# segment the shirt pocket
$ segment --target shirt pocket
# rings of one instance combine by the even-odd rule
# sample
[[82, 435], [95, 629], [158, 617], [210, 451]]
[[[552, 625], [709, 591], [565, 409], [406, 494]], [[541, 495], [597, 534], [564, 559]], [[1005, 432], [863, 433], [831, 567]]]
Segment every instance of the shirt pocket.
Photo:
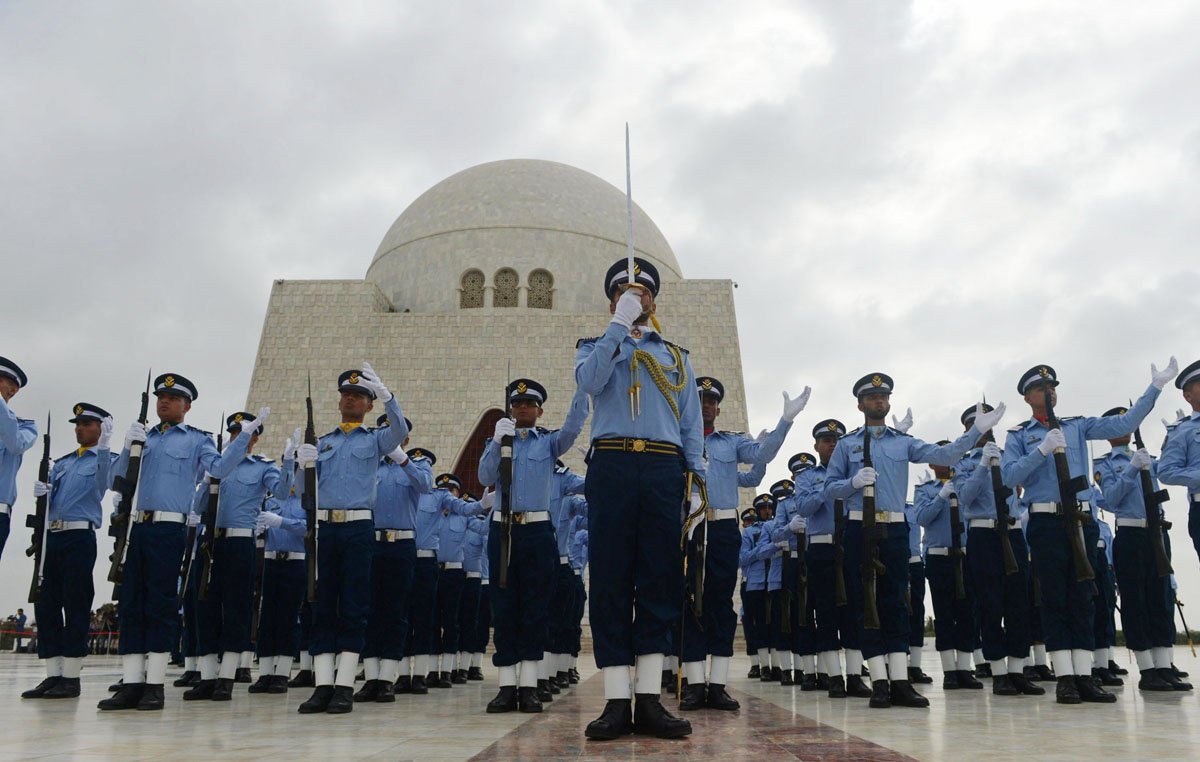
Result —
[[164, 440], [163, 449], [164, 456], [163, 465], [171, 474], [185, 474], [189, 469], [189, 463], [192, 453], [192, 448], [185, 437], [172, 437]]
[[257, 468], [238, 468], [235, 473], [235, 480], [246, 487], [253, 487], [258, 485], [261, 481], [261, 474]]

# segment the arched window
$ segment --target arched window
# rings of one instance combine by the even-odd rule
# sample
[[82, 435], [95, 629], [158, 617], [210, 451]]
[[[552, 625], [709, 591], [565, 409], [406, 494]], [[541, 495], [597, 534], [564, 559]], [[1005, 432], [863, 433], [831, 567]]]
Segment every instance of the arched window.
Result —
[[460, 298], [460, 308], [478, 308], [483, 306], [484, 275], [481, 271], [473, 269], [463, 274], [461, 281]]
[[504, 268], [496, 272], [494, 280], [495, 288], [493, 298], [493, 307], [516, 307], [519, 281], [516, 271], [510, 268]]
[[527, 298], [527, 304], [528, 308], [551, 309], [553, 298], [553, 278], [547, 270], [538, 269], [531, 272], [529, 276], [529, 288]]

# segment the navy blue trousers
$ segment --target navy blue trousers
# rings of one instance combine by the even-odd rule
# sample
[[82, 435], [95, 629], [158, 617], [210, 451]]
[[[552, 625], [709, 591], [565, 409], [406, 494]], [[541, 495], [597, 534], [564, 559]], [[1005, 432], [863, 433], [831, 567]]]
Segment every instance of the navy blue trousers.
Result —
[[586, 475], [585, 492], [589, 508], [588, 516], [592, 590], [589, 605], [597, 667], [632, 665], [637, 655], [672, 653], [672, 624], [680, 620], [683, 589], [682, 558], [680, 545], [681, 517], [685, 483], [683, 461], [676, 456], [641, 453], [594, 452]]
[[256, 554], [254, 538], [216, 538], [207, 600], [199, 602], [198, 612], [201, 655], [251, 650], [251, 633], [253, 593]]
[[581, 649], [582, 627], [582, 619], [586, 610], [587, 595], [581, 574], [575, 574], [573, 583], [575, 588], [573, 620], [573, 637], [571, 643], [571, 655], [577, 657]]
[[307, 568], [305, 574], [305, 591], [301, 598], [299, 621], [299, 652], [308, 652], [312, 642], [313, 614], [312, 606], [307, 600]]
[[[907, 524], [900, 522], [876, 525], [885, 532], [879, 543], [879, 558], [886, 570], [876, 577], [876, 605], [881, 628], [867, 631], [864, 627], [864, 604], [861, 562], [863, 554], [861, 521], [847, 520], [844, 541], [845, 578], [848, 604], [853, 621], [853, 630], [858, 639], [858, 647], [865, 659], [890, 653], [908, 653], [911, 627], [905, 593], [909, 588], [908, 572], [909, 556]], [[846, 648], [854, 648], [855, 644], [847, 642]]]
[[2, 558], [4, 549], [10, 530], [11, 517], [10, 514], [0, 514], [0, 558]]
[[179, 573], [186, 537], [186, 527], [181, 523], [136, 523], [132, 528], [118, 604], [120, 631], [120, 654], [169, 653], [172, 648], [172, 634], [178, 613], [178, 595]]
[[[492, 663], [497, 667], [512, 666], [521, 661], [540, 660], [547, 649], [549, 613], [557, 565], [557, 551], [552, 526], [548, 522], [512, 526], [510, 560], [507, 576], [507, 589], [502, 589], [495, 580], [491, 585], [490, 602], [494, 625], [495, 652]], [[495, 526], [488, 536], [489, 570], [499, 570], [501, 531]]]
[[302, 560], [287, 560], [267, 559], [264, 569], [259, 630], [257, 637], [257, 652], [260, 657], [293, 657], [299, 653], [301, 645], [301, 603], [305, 595], [307, 582], [306, 562]]
[[1173, 592], [1170, 586], [1170, 577], [1159, 577], [1157, 573], [1150, 529], [1136, 527], [1119, 527], [1114, 542], [1114, 562], [1117, 586], [1121, 594], [1122, 609], [1121, 616], [1126, 646], [1135, 651], [1174, 646], [1174, 629]]
[[492, 618], [490, 602], [491, 596], [491, 583], [484, 585], [481, 581], [479, 592], [479, 604], [473, 633], [470, 646], [467, 650], [472, 653], [485, 653], [490, 640], [492, 622]]
[[955, 598], [954, 563], [950, 556], [928, 555], [925, 560], [925, 570], [929, 585], [934, 612], [935, 647], [937, 651], [955, 650], [965, 652], [973, 652], [977, 646], [978, 633], [972, 587], [964, 558], [963, 562], [964, 594], [962, 599]]
[[814, 649], [818, 652], [838, 650], [841, 646], [840, 632], [844, 632], [848, 625], [847, 621], [848, 605], [838, 606], [836, 602], [836, 550], [832, 544], [811, 544], [806, 552], [808, 579], [808, 596], [813, 619], [814, 639]]
[[968, 529], [966, 569], [969, 573], [978, 612], [983, 654], [988, 661], [996, 661], [1008, 657], [1024, 658], [1028, 656], [1032, 641], [1028, 551], [1022, 531], [1016, 527], [1008, 529], [1008, 535], [1017, 563], [1017, 573], [1006, 575], [998, 530], [984, 528]]
[[698, 621], [692, 606], [685, 606], [683, 613], [682, 662], [702, 661], [707, 655], [732, 657], [737, 623], [737, 614], [733, 607], [733, 594], [737, 583], [738, 561], [741, 539], [735, 519], [707, 522], [707, 542], [702, 612], [703, 622]]
[[313, 625], [310, 652], [314, 655], [344, 652], [361, 653], [365, 643], [366, 622], [370, 603], [370, 582], [372, 556], [375, 544], [373, 522], [369, 519], [338, 524], [323, 522], [318, 526], [318, 560], [317, 601], [313, 605]]
[[361, 655], [365, 658], [377, 658], [398, 660], [404, 657], [409, 633], [408, 612], [416, 562], [416, 548], [414, 539], [407, 539], [394, 542], [376, 542], [372, 560], [370, 606], [367, 622], [364, 648]]
[[[191, 564], [191, 568], [187, 578], [187, 587], [184, 591], [183, 600], [182, 625], [180, 629], [180, 653], [186, 657], [195, 657], [200, 655], [200, 638], [198, 618], [198, 582], [201, 571], [201, 560], [199, 554], [194, 554]], [[180, 584], [184, 583], [181, 578]]]
[[767, 594], [767, 590], [747, 590], [743, 589], [742, 598], [744, 612], [743, 617], [743, 628], [748, 650], [751, 654], [768, 647], [767, 630], [765, 623]]
[[461, 632], [460, 627], [459, 606], [465, 581], [465, 571], [461, 569], [441, 569], [439, 577], [437, 600], [437, 623], [438, 647], [436, 652], [440, 654], [455, 653], [459, 651]]
[[549, 617], [550, 633], [548, 641], [548, 652], [559, 654], [569, 652], [572, 629], [571, 616], [573, 609], [572, 599], [574, 595], [573, 572], [569, 563], [562, 563], [560, 559], [556, 565], [556, 577], [552, 602]]
[[94, 596], [93, 571], [97, 554], [95, 531], [91, 529], [74, 530], [47, 533], [40, 600], [35, 605], [35, 614], [38, 625], [38, 654], [40, 658], [63, 657], [74, 658], [86, 656], [91, 607]]
[[925, 620], [926, 562], [912, 562], [908, 564], [909, 585], [910, 619], [909, 648], [921, 648], [924, 643]]
[[460, 639], [460, 651], [471, 653], [478, 651], [474, 646], [478, 636], [477, 621], [480, 610], [481, 588], [481, 579], [477, 577], [468, 577], [465, 581], [459, 607]]
[[[1190, 503], [1188, 518], [1188, 533], [1192, 540], [1195, 552], [1200, 558], [1200, 501]], [[2, 541], [0, 541], [0, 552], [2, 552]]]
[[[1091, 579], [1078, 583], [1062, 516], [1038, 513], [1031, 515], [1027, 530], [1027, 537], [1041, 594], [1040, 618], [1048, 651], [1078, 649], [1093, 650], [1095, 613]], [[1085, 535], [1085, 549], [1088, 541]]]
[[437, 637], [435, 633], [436, 625], [436, 612], [439, 571], [435, 558], [418, 557], [415, 562], [408, 617], [409, 621], [410, 637], [405, 652], [405, 656], [422, 655], [430, 655], [436, 653]]

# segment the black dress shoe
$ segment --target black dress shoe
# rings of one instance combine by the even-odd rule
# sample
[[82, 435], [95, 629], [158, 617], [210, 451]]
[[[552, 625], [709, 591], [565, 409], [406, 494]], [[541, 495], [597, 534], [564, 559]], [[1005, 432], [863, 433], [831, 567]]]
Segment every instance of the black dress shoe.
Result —
[[202, 680], [195, 686], [181, 694], [184, 701], [211, 700], [216, 686], [216, 679], [212, 680]]
[[847, 695], [847, 690], [842, 675], [835, 675], [829, 678], [829, 687], [827, 688], [828, 698], [845, 698]]
[[553, 675], [546, 680], [547, 686], [553, 695], [558, 695], [561, 693], [561, 689], [558, 685]]
[[309, 669], [305, 669], [299, 671], [288, 683], [289, 687], [295, 688], [308, 687], [315, 687], [315, 678], [313, 670]]
[[[1177, 677], [1181, 679], [1189, 677], [1189, 673], [1184, 671], [1180, 670], [1172, 663], [1169, 668], [1175, 675]], [[1117, 673], [1120, 674], [1126, 674], [1123, 670]]]
[[724, 685], [716, 684], [709, 684], [706, 699], [706, 706], [711, 709], [726, 711], [735, 711], [740, 709], [740, 704], [728, 694]]
[[597, 740], [612, 740], [633, 732], [632, 708], [630, 699], [609, 699], [599, 717], [588, 724], [585, 730], [585, 736], [590, 739]]
[[547, 680], [538, 679], [535, 691], [538, 699], [543, 703], [549, 703], [553, 701], [553, 693], [552, 693]]
[[164, 686], [161, 684], [144, 684], [141, 697], [137, 705], [137, 709], [143, 711], [161, 711], [164, 707]]
[[118, 691], [112, 696], [99, 702], [98, 708], [102, 710], [121, 710], [137, 708], [142, 696], [144, 684], [138, 683], [136, 684], [122, 685]]
[[172, 656], [168, 662], [168, 666], [180, 667], [184, 666], [185, 662], [182, 657]]
[[465, 670], [453, 670], [450, 674], [450, 680], [452, 684], [466, 684], [467, 680]]
[[467, 679], [470, 681], [483, 681], [484, 677], [480, 667], [471, 666], [467, 671]]
[[234, 681], [237, 683], [249, 683], [253, 682], [250, 668], [240, 668], [236, 668]]
[[334, 686], [330, 685], [317, 686], [308, 700], [299, 705], [298, 712], [302, 714], [308, 714], [321, 713], [325, 712], [334, 694]]
[[287, 694], [289, 687], [289, 682], [287, 676], [283, 675], [274, 675], [269, 678], [267, 692], [270, 694]]
[[706, 707], [706, 687], [703, 683], [695, 685], [689, 685], [684, 689], [680, 697], [679, 706], [679, 711], [695, 711]]
[[1026, 678], [1024, 674], [1012, 673], [1007, 675], [1013, 686], [1023, 695], [1040, 696], [1045, 694], [1045, 689]]
[[211, 695], [211, 700], [216, 701], [230, 701], [232, 698], [234, 680], [218, 678]]
[[823, 673], [816, 673], [816, 690], [828, 691], [830, 687], [830, 676]]
[[428, 687], [426, 683], [426, 678], [420, 675], [414, 675], [411, 679], [410, 693], [417, 695], [424, 695], [428, 693]]
[[1036, 675], [1035, 681], [1042, 682], [1042, 681], [1049, 682], [1056, 681], [1056, 677], [1048, 665], [1043, 664], [1041, 665], [1034, 665], [1033, 669]]
[[1104, 690], [1100, 685], [1098, 679], [1089, 675], [1085, 676], [1075, 676], [1076, 686], [1080, 697], [1084, 702], [1095, 703], [1112, 703], [1116, 701], [1116, 696]]
[[1161, 677], [1172, 686], [1173, 690], [1178, 691], [1189, 691], [1193, 689], [1192, 684], [1179, 679], [1171, 668], [1162, 668], [1158, 670]]
[[692, 730], [690, 722], [672, 715], [662, 705], [658, 694], [635, 694], [635, 699], [633, 725], [634, 733], [641, 735], [650, 735], [658, 738], [669, 739], [684, 737], [691, 734]]
[[[572, 684], [577, 684], [580, 680], [580, 676], [576, 668], [573, 667], [568, 670], [569, 682]], [[479, 679], [483, 679], [481, 673]]]
[[355, 702], [373, 702], [377, 700], [380, 680], [376, 679], [372, 679], [366, 681], [362, 688], [352, 696]]
[[376, 703], [395, 703], [394, 684], [385, 680], [378, 680], [378, 691], [375, 699]]
[[516, 711], [519, 705], [518, 700], [518, 692], [516, 686], [501, 686], [496, 697], [489, 702], [486, 707], [486, 713], [506, 713]]
[[1164, 692], [1172, 692], [1175, 688], [1160, 674], [1160, 670], [1153, 668], [1142, 670], [1138, 684], [1138, 689], [1143, 691]]
[[325, 712], [328, 714], [343, 714], [352, 712], [354, 707], [353, 686], [335, 686], [333, 694], [327, 705]]
[[891, 708], [891, 692], [888, 680], [877, 680], [872, 682], [872, 690], [869, 703], [870, 708]]
[[926, 708], [930, 705], [927, 698], [919, 694], [907, 680], [891, 681], [891, 701], [893, 705], [898, 706], [914, 708]]
[[47, 692], [58, 684], [63, 678], [60, 676], [51, 676], [46, 678], [33, 688], [25, 691], [20, 695], [22, 699], [42, 698]]
[[846, 678], [845, 691], [848, 696], [858, 698], [870, 698], [874, 695], [872, 689], [868, 687], [862, 677], [858, 675], [848, 675]]
[[958, 670], [958, 677], [959, 687], [963, 689], [982, 689], [984, 684], [977, 680], [970, 670]]
[[1056, 702], [1062, 704], [1079, 704], [1082, 700], [1076, 682], [1075, 677], [1071, 675], [1065, 675], [1057, 678], [1056, 697]]
[[1013, 682], [1010, 675], [1006, 674], [997, 675], [993, 678], [992, 691], [994, 695], [1003, 696], [1013, 696], [1020, 695], [1020, 691], [1016, 687]]
[[117, 682], [108, 686], [108, 692], [113, 693], [120, 691], [124, 684], [122, 679]]
[[974, 677], [979, 678], [991, 678], [993, 675], [990, 663], [984, 662], [976, 667], [974, 671]]
[[1101, 686], [1112, 687], [1122, 686], [1124, 682], [1121, 678], [1108, 671], [1107, 667], [1092, 668], [1092, 676], [1098, 681]]
[[759, 678], [760, 682], [772, 682], [772, 669], [768, 666], [763, 666], [760, 673]]
[[771, 668], [771, 675], [770, 680], [776, 682], [780, 682], [782, 679], [782, 670], [780, 666], [776, 666]]
[[200, 681], [200, 672], [195, 670], [190, 671], [186, 671], [177, 679], [173, 681], [172, 685], [175, 687], [191, 687]]
[[957, 670], [949, 670], [944, 673], [943, 682], [943, 690], [956, 690], [961, 688], [960, 680], [961, 672]]
[[273, 676], [261, 672], [256, 682], [254, 683], [247, 689], [248, 693], [255, 694], [265, 693], [268, 692]]
[[932, 684], [933, 680], [932, 677], [925, 673], [918, 667], [908, 667], [907, 672], [909, 677], [909, 681], [914, 684]]
[[756, 679], [760, 677], [760, 665], [753, 665], [750, 669], [747, 674], [747, 679]]
[[817, 675], [812, 673], [804, 673], [801, 678], [800, 683], [802, 692], [807, 692], [819, 690]]
[[1121, 676], [1128, 675], [1128, 670], [1119, 666], [1114, 660], [1110, 659], [1107, 666], [1108, 670], [1114, 674]]
[[556, 681], [560, 689], [567, 689], [570, 684], [569, 676], [567, 672], [563, 671], [559, 671], [551, 679]]
[[434, 687], [447, 689], [451, 688], [453, 684], [451, 681], [449, 672], [441, 672], [437, 674], [436, 686], [432, 680], [430, 683], [431, 687]]
[[541, 713], [543, 710], [543, 702], [540, 689], [532, 687], [519, 687], [517, 694], [518, 710], [523, 713]]
[[795, 682], [793, 675], [793, 670], [782, 670], [779, 681], [781, 686], [793, 686]]
[[79, 678], [70, 678], [62, 677], [56, 685], [49, 689], [42, 697], [46, 699], [75, 698], [80, 697], [80, 682]]
[[393, 689], [394, 694], [407, 694], [412, 693], [412, 678], [408, 675], [402, 675], [398, 677]]

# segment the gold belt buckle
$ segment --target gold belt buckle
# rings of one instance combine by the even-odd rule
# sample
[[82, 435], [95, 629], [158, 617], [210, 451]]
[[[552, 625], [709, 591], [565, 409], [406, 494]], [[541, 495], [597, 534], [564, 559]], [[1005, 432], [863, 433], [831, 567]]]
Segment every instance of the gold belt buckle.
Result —
[[61, 530], [64, 525], [64, 520], [54, 520], [49, 523], [49, 530]]
[[631, 446], [633, 452], [637, 453], [641, 453], [645, 451], [647, 446], [646, 440], [642, 439], [633, 439]]
[[706, 511], [706, 519], [709, 521], [716, 521], [716, 509], [708, 508]]
[[344, 523], [346, 520], [346, 511], [342, 509], [330, 510], [330, 521], [334, 523]]
[[385, 538], [387, 542], [394, 542], [396, 539], [396, 532], [392, 530], [385, 530]]
[[523, 525], [525, 522], [525, 518], [526, 514], [523, 512], [515, 512], [511, 514], [513, 523]]
[[876, 510], [876, 522], [883, 523], [888, 523], [888, 519], [887, 516], [888, 512], [883, 510]]

